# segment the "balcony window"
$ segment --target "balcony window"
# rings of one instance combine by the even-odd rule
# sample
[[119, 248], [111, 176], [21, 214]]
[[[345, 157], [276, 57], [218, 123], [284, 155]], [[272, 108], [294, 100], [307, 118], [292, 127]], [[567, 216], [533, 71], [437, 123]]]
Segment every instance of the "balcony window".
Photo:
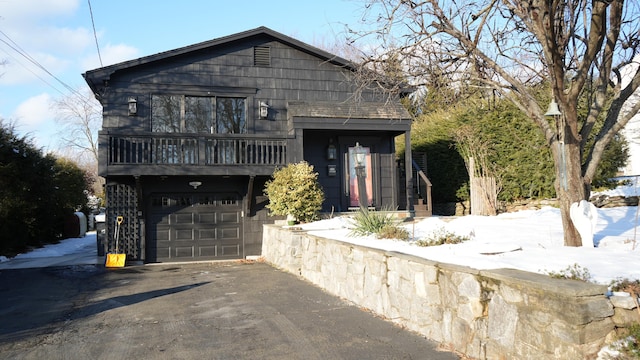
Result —
[[181, 124], [181, 120], [182, 96], [165, 95], [157, 96], [155, 94], [152, 98], [152, 131], [155, 132], [168, 132], [166, 133], [180, 132]]
[[246, 121], [245, 98], [218, 97], [216, 102], [217, 106], [216, 117], [217, 133], [226, 134], [235, 134], [246, 133]]
[[162, 95], [152, 95], [152, 111], [151, 128], [153, 132], [184, 133], [240, 134], [246, 132], [246, 99], [231, 97], [209, 97]]
[[213, 133], [213, 125], [215, 121], [215, 98], [209, 97], [199, 97], [185, 96], [185, 132], [194, 133]]

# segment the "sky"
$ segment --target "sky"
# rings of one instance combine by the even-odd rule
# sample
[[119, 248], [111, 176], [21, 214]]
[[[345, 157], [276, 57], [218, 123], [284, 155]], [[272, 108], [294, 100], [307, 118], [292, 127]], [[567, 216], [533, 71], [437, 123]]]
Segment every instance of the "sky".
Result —
[[78, 92], [82, 93], [88, 89], [81, 74], [90, 70], [113, 64], [264, 26], [312, 45], [333, 44], [345, 30], [345, 23], [355, 27], [360, 23], [363, 12], [361, 0], [334, 0], [312, 1], [286, 0], [245, 0], [241, 2], [186, 0], [178, 2], [161, 2], [149, 0], [0, 0], [0, 62], [5, 62], [0, 67], [0, 118], [16, 125], [16, 131], [33, 139], [37, 146], [49, 152], [60, 149], [60, 127], [51, 108], [52, 101]]

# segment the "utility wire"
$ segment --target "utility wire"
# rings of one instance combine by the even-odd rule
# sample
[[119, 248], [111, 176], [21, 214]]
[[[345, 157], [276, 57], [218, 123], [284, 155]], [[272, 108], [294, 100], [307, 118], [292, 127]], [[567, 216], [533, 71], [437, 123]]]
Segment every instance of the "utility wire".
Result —
[[74, 89], [56, 76], [34, 58], [30, 55], [16, 43], [5, 33], [0, 29], [0, 34], [4, 35], [9, 41], [8, 43], [6, 40], [0, 39], [0, 40], [34, 65], [42, 70], [53, 78], [61, 84], [70, 91], [79, 95]]
[[90, 13], [91, 20], [93, 29], [93, 33], [95, 41], [97, 51], [101, 67], [103, 67], [103, 64], [99, 47], [97, 36], [94, 19], [92, 8], [90, 0], [88, 0], [88, 5]]
[[[78, 97], [85, 102], [92, 103], [86, 97], [71, 86], [66, 83], [52, 73], [45, 67], [23, 49], [5, 33], [0, 29], [0, 34], [7, 38], [9, 42], [1, 38], [0, 37], [0, 41], [16, 52], [37, 67], [49, 75], [73, 94]], [[51, 86], [49, 83], [43, 80], [47, 84]], [[59, 91], [59, 90], [52, 86], [55, 90]], [[38, 75], [38, 78], [42, 79]]]
[[[12, 58], [20, 65], [26, 70], [28, 71], [43, 82], [44, 83], [58, 92], [63, 95], [66, 95], [63, 91], [58, 88], [51, 83], [46, 80], [27, 66], [25, 65], [21, 62], [12, 54], [8, 52], [4, 49], [2, 49], [3, 52]], [[0, 41], [8, 45], [5, 40], [1, 39], [0, 40]]]

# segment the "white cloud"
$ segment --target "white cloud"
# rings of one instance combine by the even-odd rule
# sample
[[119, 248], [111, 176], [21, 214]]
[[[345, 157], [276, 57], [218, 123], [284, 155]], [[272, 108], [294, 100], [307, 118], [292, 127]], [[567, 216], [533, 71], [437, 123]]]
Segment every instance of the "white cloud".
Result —
[[17, 120], [19, 130], [29, 132], [37, 130], [40, 126], [48, 121], [53, 120], [51, 109], [51, 105], [52, 99], [50, 95], [46, 93], [44, 93], [30, 98], [20, 104], [16, 109], [12, 117]]
[[80, 0], [6, 0], [0, 2], [0, 41], [0, 58], [8, 63], [0, 69], [0, 85], [10, 85], [29, 84], [40, 81], [39, 77], [50, 83], [57, 82], [25, 57], [29, 57], [58, 77], [71, 68], [83, 54], [89, 51], [95, 52], [95, 43], [92, 30], [84, 26], [71, 27], [67, 25], [78, 12]]
[[[25, 58], [13, 52], [9, 57], [5, 58], [6, 62], [1, 70], [0, 85], [13, 85], [34, 83], [42, 80], [59, 88], [60, 86], [56, 81], [42, 69]], [[48, 71], [55, 75], [61, 73], [71, 65], [70, 61], [51, 54], [36, 52], [28, 55], [33, 58], [43, 67]]]
[[[103, 66], [107, 66], [121, 62], [134, 59], [138, 57], [139, 50], [137, 48], [123, 44], [113, 45], [109, 44], [101, 48], [101, 54]], [[95, 69], [101, 67], [97, 52], [82, 60], [81, 65], [83, 71]]]

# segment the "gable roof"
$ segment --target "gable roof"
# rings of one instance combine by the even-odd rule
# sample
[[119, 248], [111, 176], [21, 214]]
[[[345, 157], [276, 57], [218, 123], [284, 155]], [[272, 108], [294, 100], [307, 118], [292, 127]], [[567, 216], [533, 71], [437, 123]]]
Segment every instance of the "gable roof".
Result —
[[253, 37], [266, 35], [276, 40], [328, 62], [353, 71], [356, 67], [353, 63], [345, 59], [285, 35], [263, 26], [257, 28], [234, 34], [163, 52], [119, 63], [88, 71], [82, 74], [88, 84], [94, 92], [107, 80], [116, 72], [137, 66], [143, 65], [173, 57], [190, 53], [213, 47], [221, 46]]

